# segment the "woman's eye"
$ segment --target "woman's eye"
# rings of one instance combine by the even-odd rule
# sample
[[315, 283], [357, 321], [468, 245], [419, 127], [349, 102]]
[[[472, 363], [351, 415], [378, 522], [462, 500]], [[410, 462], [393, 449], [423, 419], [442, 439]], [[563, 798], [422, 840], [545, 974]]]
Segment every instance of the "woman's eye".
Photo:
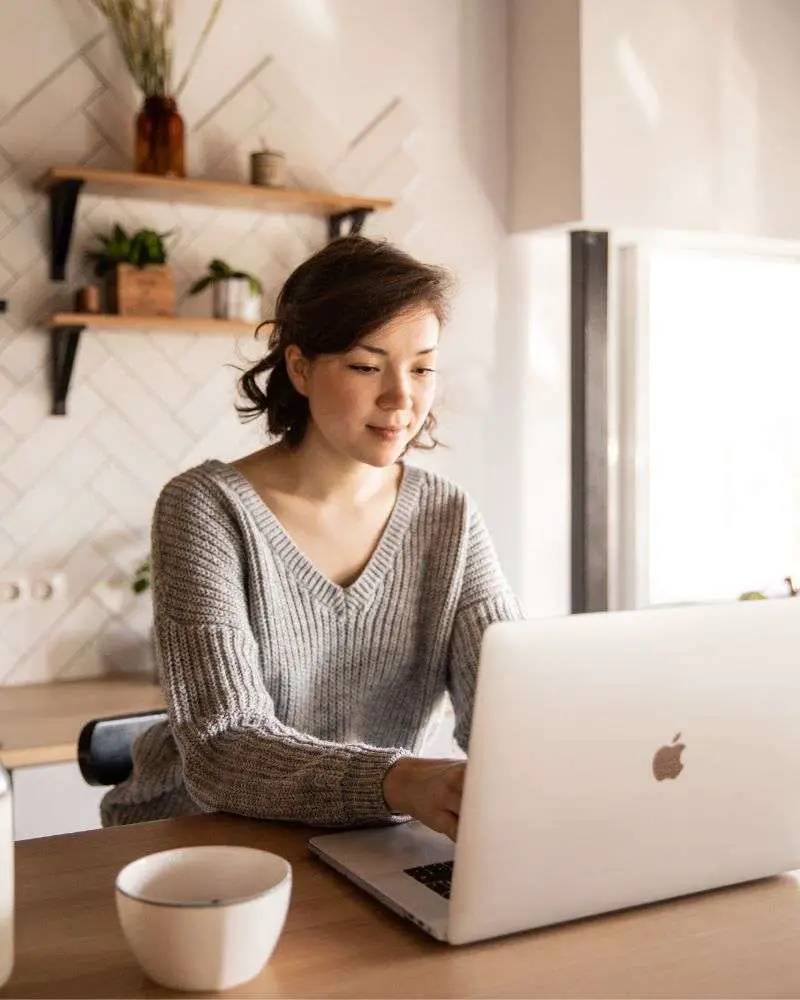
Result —
[[427, 377], [436, 374], [436, 369], [423, 367], [423, 368], [417, 368], [415, 373], [423, 377]]
[[380, 370], [377, 367], [366, 365], [353, 364], [349, 366], [352, 370], [362, 373], [367, 374], [377, 372]]

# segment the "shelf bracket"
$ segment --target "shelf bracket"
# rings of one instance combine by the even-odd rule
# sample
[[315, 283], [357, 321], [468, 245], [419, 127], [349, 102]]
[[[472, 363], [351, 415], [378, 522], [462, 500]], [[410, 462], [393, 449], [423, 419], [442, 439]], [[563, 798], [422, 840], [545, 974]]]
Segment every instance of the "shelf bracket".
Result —
[[[373, 209], [369, 208], [356, 208], [347, 211], [332, 215], [328, 217], [329, 240], [333, 240], [344, 235], [352, 235], [360, 233], [366, 219]], [[345, 221], [349, 221], [350, 227], [346, 233], [342, 233], [342, 225]]]
[[81, 333], [85, 328], [82, 324], [73, 326], [61, 326], [51, 328], [51, 347], [52, 415], [66, 415], [66, 404], [77, 350]]
[[74, 179], [59, 180], [50, 189], [51, 267], [50, 278], [54, 281], [64, 281], [66, 274], [66, 264], [72, 236], [76, 211], [79, 195], [84, 183], [82, 180]]

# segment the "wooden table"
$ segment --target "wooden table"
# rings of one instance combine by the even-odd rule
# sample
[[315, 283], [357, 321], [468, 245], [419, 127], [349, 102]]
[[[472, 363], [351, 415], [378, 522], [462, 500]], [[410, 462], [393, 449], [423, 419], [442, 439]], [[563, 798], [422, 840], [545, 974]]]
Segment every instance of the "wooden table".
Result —
[[42, 684], [3, 687], [0, 699], [0, 761], [8, 770], [20, 767], [75, 761], [78, 735], [84, 723], [94, 718], [164, 708], [164, 702], [159, 686], [145, 677], [127, 675]]
[[792, 875], [460, 948], [439, 944], [379, 905], [305, 851], [310, 829], [211, 815], [22, 842], [17, 845], [17, 955], [15, 973], [0, 994], [15, 997], [153, 997], [174, 995], [146, 979], [127, 948], [115, 915], [113, 886], [116, 873], [127, 862], [146, 853], [181, 845], [224, 843], [262, 847], [283, 854], [294, 865], [294, 891], [286, 928], [270, 963], [257, 979], [225, 995], [260, 997], [790, 997], [800, 997], [800, 896], [797, 879]]

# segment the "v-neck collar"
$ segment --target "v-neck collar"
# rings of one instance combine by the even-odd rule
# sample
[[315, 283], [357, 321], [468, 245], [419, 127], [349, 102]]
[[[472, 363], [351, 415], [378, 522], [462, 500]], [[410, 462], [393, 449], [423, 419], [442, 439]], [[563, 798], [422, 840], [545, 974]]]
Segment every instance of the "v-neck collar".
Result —
[[403, 463], [403, 472], [395, 502], [377, 545], [360, 575], [349, 586], [340, 586], [323, 574], [309, 558], [300, 550], [282, 524], [246, 477], [231, 464], [217, 460], [211, 460], [203, 464], [210, 469], [233, 490], [266, 538], [277, 556], [316, 598], [336, 611], [342, 612], [349, 606], [355, 605], [366, 608], [377, 592], [379, 584], [392, 565], [416, 507], [420, 480], [422, 473], [420, 469]]

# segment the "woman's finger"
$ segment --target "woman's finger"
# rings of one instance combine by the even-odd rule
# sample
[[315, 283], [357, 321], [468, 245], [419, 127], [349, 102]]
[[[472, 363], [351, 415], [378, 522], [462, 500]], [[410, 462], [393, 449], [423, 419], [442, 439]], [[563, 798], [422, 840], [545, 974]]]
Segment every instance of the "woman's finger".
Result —
[[443, 796], [441, 804], [443, 808], [457, 816], [460, 814], [461, 802], [462, 794], [460, 789], [458, 790], [447, 790]]
[[455, 841], [457, 835], [458, 825], [458, 816], [449, 810], [445, 809], [440, 809], [432, 819], [431, 828], [448, 836], [451, 840]]
[[460, 793], [463, 788], [466, 770], [465, 764], [460, 763], [453, 766], [445, 775], [447, 782], [450, 787], [455, 789]]

